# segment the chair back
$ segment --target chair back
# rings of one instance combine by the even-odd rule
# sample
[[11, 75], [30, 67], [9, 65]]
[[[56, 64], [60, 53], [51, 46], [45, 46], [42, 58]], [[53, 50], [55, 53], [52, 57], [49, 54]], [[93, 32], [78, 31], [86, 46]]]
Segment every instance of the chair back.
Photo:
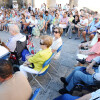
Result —
[[43, 67], [43, 68], [48, 65], [49, 65], [54, 55], [54, 53], [52, 53], [51, 57], [47, 60], [44, 62]]
[[[45, 61], [41, 70], [46, 66], [49, 65], [54, 55], [54, 53], [52, 53], [51, 57], [47, 60]], [[46, 74], [48, 71], [49, 66], [43, 73], [39, 74], [38, 75], [38, 76], [42, 76]], [[40, 72], [41, 72], [41, 71], [40, 70]]]
[[57, 53], [61, 51], [62, 47], [62, 45], [57, 49]]
[[37, 88], [34, 92], [34, 93], [31, 98], [30, 100], [35, 100], [35, 99], [40, 91], [40, 88]]

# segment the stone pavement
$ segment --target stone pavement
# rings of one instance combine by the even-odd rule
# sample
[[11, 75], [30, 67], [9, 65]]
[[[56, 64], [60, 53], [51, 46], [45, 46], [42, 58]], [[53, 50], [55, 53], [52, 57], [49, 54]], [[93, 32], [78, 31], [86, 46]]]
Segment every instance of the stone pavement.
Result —
[[[53, 68], [50, 67], [49, 72], [53, 78], [53, 79], [50, 84], [46, 90], [46, 92], [44, 92], [41, 88], [41, 90], [37, 98], [37, 100], [52, 100], [56, 97], [60, 95], [58, 92], [58, 90], [62, 88], [63, 86], [63, 85], [60, 80], [60, 77], [64, 76], [62, 77], [64, 77], [68, 75], [73, 69], [75, 67], [73, 67], [76, 63], [76, 54], [78, 46], [78, 45], [80, 42], [80, 40], [75, 40], [75, 38], [74, 40], [75, 36], [73, 33], [73, 38], [71, 39], [66, 38], [68, 37], [62, 36], [63, 42], [63, 47], [61, 52], [61, 56], [60, 56], [59, 60], [54, 61], [54, 59], [51, 63], [57, 70], [58, 68], [58, 73], [59, 71], [58, 75], [53, 69]], [[45, 75], [45, 76], [38, 77], [39, 82], [42, 84], [43, 84], [44, 88], [48, 83], [48, 81], [51, 79], [47, 76], [49, 75]], [[0, 30], [0, 39], [5, 42], [7, 41], [7, 40], [10, 36], [10, 34], [5, 32], [1, 32]], [[41, 39], [37, 39], [33, 37], [33, 43], [35, 47], [36, 51], [38, 51], [40, 49], [39, 44], [39, 40]], [[30, 79], [30, 83], [33, 89], [33, 91], [37, 88], [40, 86], [34, 81], [31, 81], [31, 79]], [[60, 64], [58, 63], [59, 61], [60, 63]]]

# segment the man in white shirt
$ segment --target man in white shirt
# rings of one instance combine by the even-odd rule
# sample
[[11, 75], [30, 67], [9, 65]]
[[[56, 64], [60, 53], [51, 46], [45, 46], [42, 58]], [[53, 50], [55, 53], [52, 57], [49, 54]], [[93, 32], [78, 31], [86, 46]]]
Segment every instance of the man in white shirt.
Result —
[[74, 71], [73, 69], [73, 72], [66, 78], [62, 77], [61, 80], [64, 84], [67, 84], [66, 88], [64, 88], [60, 90], [59, 89], [59, 93], [63, 94], [68, 93], [70, 93], [75, 86], [76, 85], [81, 82], [85, 82], [83, 83], [90, 85], [95, 85], [100, 84], [100, 66], [98, 67], [93, 67], [96, 63], [99, 64], [100, 64], [100, 56], [99, 56], [95, 58], [94, 58], [92, 62], [93, 63], [91, 63], [86, 67], [76, 67]]

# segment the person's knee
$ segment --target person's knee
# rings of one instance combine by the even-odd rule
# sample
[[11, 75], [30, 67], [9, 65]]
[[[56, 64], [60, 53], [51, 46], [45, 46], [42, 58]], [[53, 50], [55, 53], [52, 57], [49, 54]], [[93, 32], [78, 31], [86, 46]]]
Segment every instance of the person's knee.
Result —
[[86, 35], [86, 31], [83, 31], [82, 34], [83, 35], [85, 36]]

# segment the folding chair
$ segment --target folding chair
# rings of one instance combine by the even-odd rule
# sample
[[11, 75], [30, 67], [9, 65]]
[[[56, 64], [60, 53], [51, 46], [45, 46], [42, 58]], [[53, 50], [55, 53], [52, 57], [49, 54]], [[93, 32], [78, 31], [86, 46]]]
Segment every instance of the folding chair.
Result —
[[38, 73], [38, 74], [35, 75], [35, 76], [32, 74], [31, 74], [33, 78], [32, 82], [34, 79], [45, 92], [45, 89], [36, 78], [38, 76], [42, 76], [46, 74], [47, 72], [48, 76], [49, 74], [50, 80], [46, 88], [48, 87], [52, 79], [53, 79], [51, 75], [50, 75], [48, 71], [49, 67], [48, 66], [48, 70], [47, 68], [43, 73], [41, 73], [42, 69], [44, 68], [48, 65], [50, 64], [51, 60], [54, 55], [54, 52], [49, 59], [45, 61], [42, 67], [42, 68]]
[[[58, 53], [61, 51], [62, 47], [62, 45], [61, 45], [54, 54], [53, 57]], [[58, 74], [58, 70], [54, 67], [53, 66], [51, 63], [50, 65]], [[58, 63], [61, 65], [59, 62]]]
[[37, 88], [34, 92], [34, 93], [31, 98], [30, 100], [35, 100], [37, 96], [40, 91], [40, 88]]

